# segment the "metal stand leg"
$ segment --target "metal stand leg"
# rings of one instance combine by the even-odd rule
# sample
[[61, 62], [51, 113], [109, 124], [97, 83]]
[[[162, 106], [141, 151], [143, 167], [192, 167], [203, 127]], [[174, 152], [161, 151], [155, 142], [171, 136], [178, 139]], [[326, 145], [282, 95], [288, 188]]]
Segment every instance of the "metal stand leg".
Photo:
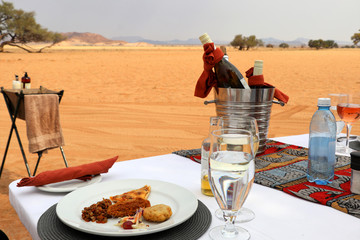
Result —
[[33, 174], [33, 176], [35, 176], [39, 163], [43, 153], [43, 151], [39, 151], [41, 152], [38, 152], [38, 158]]
[[18, 111], [20, 104], [20, 97], [19, 95], [18, 99], [14, 114], [14, 118], [10, 110], [9, 101], [11, 101], [4, 96], [4, 98], [8, 109], [12, 124], [9, 135], [6, 147], [4, 154], [2, 163], [0, 171], [0, 177], [1, 177], [7, 154], [10, 143], [10, 141], [12, 137], [13, 130], [15, 130], [15, 131], [18, 141], [21, 151], [24, 161], [29, 177], [31, 176], [31, 172], [27, 161], [26, 156], [24, 152], [20, 138], [16, 125], [16, 120]]
[[23, 158], [25, 165], [29, 176], [30, 178], [31, 174], [27, 159], [23, 148], [19, 133], [18, 132], [16, 125], [14, 127], [16, 135], [18, 140], [18, 145], [19, 143], [20, 148]]
[[[33, 174], [33, 176], [35, 176], [39, 163], [43, 153], [43, 151], [39, 151], [41, 152], [38, 152], [38, 158]], [[68, 167], [68, 165], [63, 149], [61, 145], [60, 147], [59, 147], [62, 154], [62, 156], [64, 160], [65, 166]]]
[[68, 164], [63, 150], [62, 146], [60, 146], [60, 150], [62, 154], [63, 159], [64, 159], [65, 166], [68, 167]]
[[1, 176], [5, 162], [9, 146], [10, 142], [12, 136], [13, 128], [11, 128], [7, 143], [5, 150], [4, 156], [3, 157], [2, 164], [0, 170], [0, 178]]

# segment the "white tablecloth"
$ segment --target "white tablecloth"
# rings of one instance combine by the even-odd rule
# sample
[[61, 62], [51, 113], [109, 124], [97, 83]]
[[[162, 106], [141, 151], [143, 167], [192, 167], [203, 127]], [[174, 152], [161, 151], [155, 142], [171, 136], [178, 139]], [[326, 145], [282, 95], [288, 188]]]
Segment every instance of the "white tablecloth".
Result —
[[[254, 184], [244, 206], [253, 210], [257, 216], [251, 222], [240, 224], [252, 234], [252, 239], [294, 240], [301, 239], [335, 239], [360, 240], [360, 219], [354, 217], [329, 207], [303, 200], [277, 190]], [[102, 182], [123, 179], [136, 178], [155, 179], [174, 183], [186, 188], [195, 194], [213, 213], [218, 207], [214, 198], [202, 195], [200, 189], [200, 165], [186, 158], [172, 154], [158, 156], [115, 163], [108, 173], [103, 175]], [[21, 221], [34, 239], [39, 239], [37, 232], [37, 223], [41, 215], [50, 207], [61, 199], [65, 194], [43, 192], [34, 187], [16, 187], [17, 180], [9, 184], [9, 198]], [[308, 134], [288, 137], [276, 138], [274, 140], [306, 147], [308, 143]], [[213, 217], [211, 227], [224, 224], [224, 222]], [[200, 239], [209, 239], [207, 232]]]

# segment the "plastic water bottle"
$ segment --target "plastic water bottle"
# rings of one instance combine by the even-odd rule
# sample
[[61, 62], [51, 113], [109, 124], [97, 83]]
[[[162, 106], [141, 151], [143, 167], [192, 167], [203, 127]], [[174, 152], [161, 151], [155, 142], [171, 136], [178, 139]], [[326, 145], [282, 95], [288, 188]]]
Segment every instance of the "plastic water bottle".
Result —
[[335, 156], [336, 144], [336, 121], [334, 116], [330, 110], [330, 98], [318, 98], [318, 110], [314, 114], [311, 120], [310, 126], [309, 145], [308, 166], [307, 177], [308, 181], [313, 182], [319, 185], [326, 185], [332, 182], [334, 177]]

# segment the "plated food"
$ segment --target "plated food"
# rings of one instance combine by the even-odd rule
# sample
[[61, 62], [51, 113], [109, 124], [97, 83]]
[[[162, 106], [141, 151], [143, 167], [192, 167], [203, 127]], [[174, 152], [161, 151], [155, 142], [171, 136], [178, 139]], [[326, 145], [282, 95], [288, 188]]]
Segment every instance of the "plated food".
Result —
[[[70, 227], [76, 230], [96, 235], [114, 237], [125, 237], [145, 235], [151, 234], [169, 229], [179, 225], [190, 218], [195, 212], [198, 206], [198, 201], [195, 195], [187, 189], [179, 185], [168, 182], [151, 179], [118, 179], [120, 180], [107, 181], [80, 188], [65, 195], [58, 203], [56, 207], [56, 213], [61, 222]], [[85, 207], [89, 207], [104, 199], [110, 200], [110, 196], [114, 196], [131, 191], [133, 189], [138, 189], [146, 185], [151, 186], [151, 191], [148, 197], [151, 205], [164, 204], [171, 207], [172, 214], [170, 219], [160, 223], [156, 222], [151, 222], [144, 219], [144, 224], [149, 226], [144, 229], [124, 229], [118, 226], [119, 218], [108, 218], [106, 224], [100, 224], [95, 221], [86, 222], [82, 218], [82, 211]]]
[[171, 208], [167, 205], [163, 204], [159, 204], [157, 205], [153, 205], [155, 206], [145, 208], [143, 212], [143, 217], [144, 215], [145, 220], [152, 222], [162, 222], [167, 220], [171, 217], [172, 213]]
[[117, 225], [125, 229], [146, 228], [147, 225], [143, 223], [142, 217], [151, 222], [163, 222], [169, 219], [172, 214], [171, 207], [164, 204], [158, 204], [152, 207], [148, 198], [152, 188], [146, 184], [144, 187], [126, 192], [121, 194], [109, 197], [110, 199], [103, 198], [103, 200], [86, 207], [82, 210], [82, 219], [87, 222], [106, 223], [109, 218], [120, 218]]
[[107, 214], [108, 207], [113, 204], [112, 203], [109, 199], [103, 199], [103, 200], [91, 205], [90, 207], [85, 207], [82, 211], [82, 219], [87, 222], [106, 223], [108, 218], [111, 217], [111, 216]]
[[113, 217], [119, 217], [134, 216], [136, 213], [138, 209], [143, 208], [150, 207], [150, 203], [148, 200], [140, 198], [135, 198], [137, 199], [131, 199], [124, 201], [116, 203], [108, 207], [107, 213]]
[[144, 199], [148, 199], [149, 196], [151, 191], [151, 187], [147, 185], [144, 186], [144, 187], [126, 192], [122, 194], [113, 196], [110, 196], [110, 200], [114, 202], [114, 203], [119, 202], [126, 201], [126, 200], [139, 198]]

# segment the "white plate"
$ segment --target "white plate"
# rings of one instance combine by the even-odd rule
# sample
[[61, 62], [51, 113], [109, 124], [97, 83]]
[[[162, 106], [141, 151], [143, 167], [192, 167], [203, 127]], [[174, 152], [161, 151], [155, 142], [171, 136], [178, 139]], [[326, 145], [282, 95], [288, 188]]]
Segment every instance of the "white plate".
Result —
[[[101, 183], [85, 187], [72, 192], [68, 194], [57, 203], [56, 211], [57, 215], [62, 222], [68, 226], [83, 232], [105, 236], [132, 236], [149, 234], [165, 230], [176, 226], [182, 223], [191, 217], [196, 211], [198, 204], [197, 199], [193, 193], [186, 189], [177, 185], [171, 183], [154, 180], [140, 179], [129, 179], [125, 180], [121, 180]], [[165, 204], [170, 206], [172, 210], [172, 215], [170, 219], [161, 223], [144, 222], [150, 226], [146, 229], [137, 229], [125, 230], [115, 225], [119, 219], [108, 219], [108, 223], [100, 224], [93, 222], [86, 222], [81, 218], [82, 210], [86, 207], [111, 196], [116, 195], [135, 189], [143, 187], [145, 185], [151, 185], [151, 192], [148, 199], [152, 205], [161, 204]]]
[[42, 191], [51, 192], [70, 192], [76, 189], [90, 185], [97, 183], [101, 181], [102, 177], [101, 175], [96, 175], [98, 176], [95, 176], [91, 179], [86, 181], [75, 179], [61, 182], [49, 184], [48, 185], [38, 186], [37, 188]]

